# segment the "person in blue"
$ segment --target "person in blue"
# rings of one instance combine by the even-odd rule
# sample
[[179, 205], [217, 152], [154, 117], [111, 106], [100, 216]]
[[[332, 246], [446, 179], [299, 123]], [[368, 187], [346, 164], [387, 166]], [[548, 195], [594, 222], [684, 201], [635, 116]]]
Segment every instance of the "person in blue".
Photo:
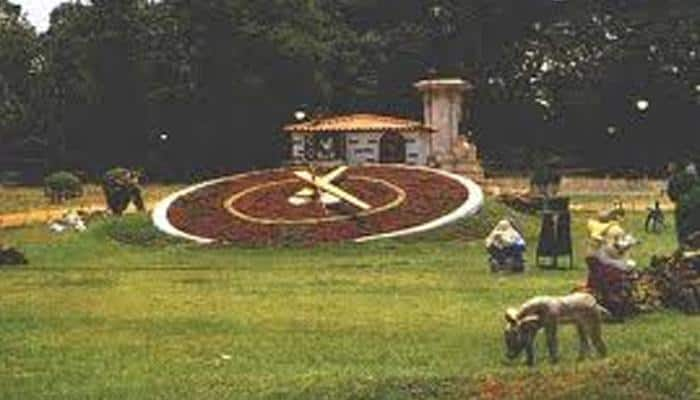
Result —
[[526, 243], [521, 233], [509, 219], [502, 219], [484, 241], [489, 255], [489, 263], [493, 272], [504, 271], [522, 272], [525, 267], [524, 254], [526, 250]]

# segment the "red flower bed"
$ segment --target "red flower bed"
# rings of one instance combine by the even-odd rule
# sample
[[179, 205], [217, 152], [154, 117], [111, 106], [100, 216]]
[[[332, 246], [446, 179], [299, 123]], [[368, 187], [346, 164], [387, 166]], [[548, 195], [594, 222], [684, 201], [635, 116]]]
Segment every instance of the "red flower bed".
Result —
[[[393, 202], [400, 195], [386, 184], [364, 181], [362, 177], [375, 178], [400, 187], [406, 194], [405, 200], [396, 207], [375, 214], [357, 215], [358, 210], [344, 204], [324, 209], [320, 204], [314, 203], [301, 206], [293, 206], [286, 200], [308, 184], [298, 181], [291, 170], [271, 170], [237, 176], [229, 180], [208, 186], [176, 200], [168, 209], [168, 218], [171, 224], [180, 230], [194, 235], [222, 241], [256, 245], [329, 242], [354, 239], [371, 235], [391, 232], [423, 224], [438, 218], [456, 209], [466, 201], [469, 195], [465, 186], [450, 178], [425, 170], [385, 166], [352, 167], [334, 184], [376, 208]], [[225, 207], [225, 203], [235, 195], [249, 188], [264, 185], [264, 187], [251, 191], [230, 204], [236, 210], [250, 217], [271, 220], [305, 220], [310, 218], [345, 217], [341, 220], [299, 224], [279, 223], [261, 224], [237, 217]], [[274, 185], [265, 185], [272, 182], [281, 182]]]
[[[318, 201], [312, 201], [308, 204], [301, 206], [294, 206], [287, 200], [302, 189], [310, 185], [298, 180], [291, 182], [283, 182], [277, 185], [269, 186], [250, 192], [231, 204], [236, 210], [250, 217], [260, 219], [271, 219], [297, 221], [308, 219], [319, 219], [336, 216], [346, 215], [353, 212], [351, 208], [341, 204], [324, 208]], [[380, 207], [389, 203], [397, 198], [399, 194], [387, 186], [379, 183], [358, 179], [351, 176], [334, 183], [335, 185], [361, 199], [367, 199], [372, 206]]]

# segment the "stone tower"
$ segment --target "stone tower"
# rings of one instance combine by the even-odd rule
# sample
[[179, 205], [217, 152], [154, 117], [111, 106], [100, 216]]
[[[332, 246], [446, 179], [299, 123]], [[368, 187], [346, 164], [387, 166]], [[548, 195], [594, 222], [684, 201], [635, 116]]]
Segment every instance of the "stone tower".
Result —
[[483, 172], [477, 158], [477, 149], [473, 144], [468, 142], [465, 135], [460, 135], [460, 124], [464, 117], [469, 118], [468, 109], [464, 105], [469, 93], [473, 88], [469, 82], [458, 78], [425, 79], [414, 84], [423, 97], [424, 111], [424, 123], [437, 131], [432, 137], [430, 145], [430, 155], [437, 167], [458, 173], [468, 175], [476, 180], [483, 180]]

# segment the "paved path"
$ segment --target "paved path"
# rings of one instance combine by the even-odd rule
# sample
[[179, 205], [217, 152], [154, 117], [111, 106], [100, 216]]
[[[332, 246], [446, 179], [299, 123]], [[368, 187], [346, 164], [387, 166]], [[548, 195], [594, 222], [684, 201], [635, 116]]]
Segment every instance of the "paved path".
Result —
[[[62, 217], [65, 213], [71, 210], [82, 210], [90, 212], [107, 210], [103, 204], [96, 204], [86, 206], [74, 207], [38, 209], [25, 212], [0, 214], [0, 228], [8, 228], [19, 227], [31, 224], [43, 223], [47, 223], [51, 220]], [[155, 202], [146, 203], [146, 207], [149, 211], [155, 204]], [[133, 205], [126, 212], [134, 212]]]

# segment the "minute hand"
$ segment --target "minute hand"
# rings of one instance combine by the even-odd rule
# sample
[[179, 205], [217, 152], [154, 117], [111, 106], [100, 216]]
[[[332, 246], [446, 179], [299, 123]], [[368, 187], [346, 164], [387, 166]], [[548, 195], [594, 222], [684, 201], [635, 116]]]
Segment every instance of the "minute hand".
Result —
[[303, 171], [297, 171], [293, 173], [302, 180], [318, 188], [363, 210], [370, 210], [372, 206], [336, 186], [320, 179], [316, 179], [309, 172]]

